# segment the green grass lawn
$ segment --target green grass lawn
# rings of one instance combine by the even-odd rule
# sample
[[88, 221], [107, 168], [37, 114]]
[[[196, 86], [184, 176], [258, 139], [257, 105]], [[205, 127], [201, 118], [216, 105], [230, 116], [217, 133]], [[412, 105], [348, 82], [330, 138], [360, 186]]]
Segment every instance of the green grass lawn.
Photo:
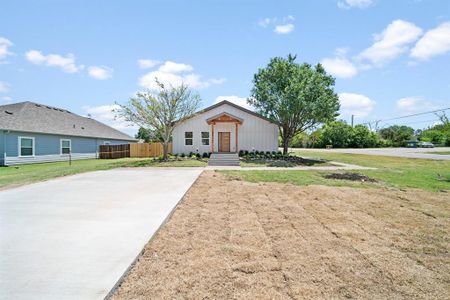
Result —
[[73, 161], [71, 166], [66, 162], [59, 162], [36, 164], [22, 165], [6, 167], [0, 167], [0, 188], [25, 184], [49, 179], [64, 176], [85, 172], [111, 169], [121, 167], [201, 167], [206, 166], [206, 162], [197, 160], [187, 159], [176, 161], [161, 162], [152, 158], [148, 159], [136, 158], [108, 159], [85, 160]]
[[450, 190], [450, 161], [443, 161], [416, 159], [368, 155], [353, 154], [331, 153], [303, 151], [295, 151], [296, 155], [314, 158], [317, 158], [378, 168], [375, 170], [361, 170], [356, 172], [370, 177], [376, 179], [379, 183], [366, 183], [327, 179], [322, 176], [335, 172], [329, 171], [249, 171], [222, 171], [229, 175], [238, 176], [245, 180], [253, 182], [275, 182], [290, 183], [300, 185], [320, 184], [324, 185], [341, 186], [357, 186], [361, 187], [386, 186], [400, 188], [416, 188], [433, 191]]

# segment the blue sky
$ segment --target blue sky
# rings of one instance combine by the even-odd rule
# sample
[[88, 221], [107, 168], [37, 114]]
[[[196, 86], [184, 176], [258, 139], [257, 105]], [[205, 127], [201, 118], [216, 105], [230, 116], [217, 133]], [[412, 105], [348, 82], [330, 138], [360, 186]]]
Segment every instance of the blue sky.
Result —
[[[242, 105], [250, 93], [252, 78], [257, 69], [266, 65], [271, 57], [297, 53], [298, 62], [321, 63], [337, 78], [335, 89], [340, 95], [343, 119], [349, 120], [351, 113], [356, 115], [355, 123], [360, 123], [424, 111], [450, 107], [450, 3], [446, 0], [364, 0], [274, 1], [76, 1], [35, 1], [3, 1], [0, 5], [0, 103], [32, 101], [65, 108], [82, 115], [90, 113], [93, 117], [130, 133], [134, 131], [121, 122], [112, 120], [111, 106], [116, 102], [125, 102], [136, 91], [152, 87], [153, 76], [172, 83], [187, 82], [200, 93], [204, 107], [222, 99], [230, 99]], [[421, 128], [436, 122], [436, 116], [430, 114], [418, 117], [383, 123], [382, 126], [398, 122]]]

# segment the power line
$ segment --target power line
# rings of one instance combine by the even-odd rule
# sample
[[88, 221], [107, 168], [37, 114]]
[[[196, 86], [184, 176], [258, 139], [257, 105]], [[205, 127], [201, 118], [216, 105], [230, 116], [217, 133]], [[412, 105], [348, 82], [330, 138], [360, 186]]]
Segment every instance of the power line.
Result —
[[[440, 121], [440, 119], [435, 119], [431, 120], [426, 120], [410, 122], [402, 123], [404, 125], [408, 125], [421, 123], [434, 122]], [[394, 125], [392, 124], [386, 123], [381, 125], [382, 128], [388, 127]]]
[[365, 125], [369, 125], [373, 123], [377, 124], [388, 121], [396, 120], [404, 118], [412, 117], [422, 115], [439, 112], [443, 112], [450, 109], [450, 107], [446, 108], [444, 108], [436, 110], [424, 112], [417, 113], [403, 116], [386, 119], [382, 119], [364, 123], [361, 124]]

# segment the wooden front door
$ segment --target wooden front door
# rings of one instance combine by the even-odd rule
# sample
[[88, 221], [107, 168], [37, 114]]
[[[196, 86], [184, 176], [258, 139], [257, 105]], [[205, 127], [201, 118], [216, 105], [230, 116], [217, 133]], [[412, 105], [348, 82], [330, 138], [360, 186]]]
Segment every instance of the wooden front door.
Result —
[[218, 141], [219, 139], [218, 150], [220, 152], [230, 152], [230, 132], [218, 132]]

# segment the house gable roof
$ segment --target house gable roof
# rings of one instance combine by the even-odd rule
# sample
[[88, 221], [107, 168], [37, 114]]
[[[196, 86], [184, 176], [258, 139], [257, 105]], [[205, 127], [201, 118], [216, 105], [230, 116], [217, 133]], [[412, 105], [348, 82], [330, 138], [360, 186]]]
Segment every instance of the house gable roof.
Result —
[[221, 112], [223, 113], [220, 113], [207, 119], [206, 121], [208, 124], [212, 122], [236, 122], [240, 124], [242, 124], [244, 120], [243, 119], [226, 112]]
[[80, 116], [67, 110], [36, 103], [32, 102], [22, 102], [0, 106], [0, 130], [5, 130], [29, 132], [63, 135], [86, 137], [133, 141], [137, 141], [126, 134], [121, 132], [94, 119]]
[[204, 109], [197, 112], [194, 116], [205, 113], [206, 112], [221, 106], [224, 105], [229, 105], [235, 108], [252, 115], [257, 117], [274, 124], [278, 125], [277, 123], [255, 112], [233, 103], [227, 100], [222, 100], [224, 101], [219, 102], [208, 107]]

